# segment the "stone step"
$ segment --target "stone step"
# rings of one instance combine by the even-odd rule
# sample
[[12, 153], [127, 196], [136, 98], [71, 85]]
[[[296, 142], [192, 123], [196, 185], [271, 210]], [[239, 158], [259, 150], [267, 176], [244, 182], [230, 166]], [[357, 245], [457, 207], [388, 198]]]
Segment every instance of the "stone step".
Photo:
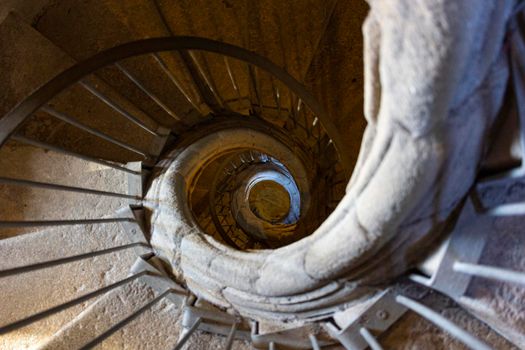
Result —
[[[435, 325], [414, 312], [409, 311], [378, 338], [382, 346], [386, 349], [444, 349], [457, 350], [467, 348], [460, 341], [452, 337], [443, 329]], [[505, 349], [512, 350], [516, 349], [508, 340], [501, 336], [488, 325], [469, 314], [465, 309], [442, 294], [431, 292], [423, 298], [422, 302], [460, 327], [474, 334], [480, 339], [494, 349]]]
[[[137, 255], [149, 251], [135, 243], [145, 243], [144, 236], [130, 234], [117, 222], [88, 225], [79, 225], [43, 228], [39, 227], [19, 229], [1, 230], [0, 250], [0, 310], [3, 326], [41, 312], [125, 278]], [[129, 185], [127, 173], [73, 157], [10, 141], [0, 152], [0, 176], [72, 186], [77, 186], [105, 191], [119, 191], [126, 194]], [[35, 220], [34, 212], [26, 216], [27, 211], [57, 209], [57, 205], [63, 207], [54, 214], [62, 219], [95, 209], [94, 213], [103, 218], [109, 216], [116, 217], [115, 209], [119, 207], [115, 202], [97, 198], [86, 200], [85, 195], [69, 192], [70, 206], [54, 191], [46, 197], [38, 194], [39, 188], [28, 191], [26, 187], [14, 186], [1, 186], [0, 196], [4, 199], [1, 214], [3, 220]], [[31, 347], [45, 340], [97, 298], [89, 300], [2, 336], [0, 342], [0, 348], [15, 349]], [[28, 208], [20, 214], [16, 209]], [[95, 252], [106, 251], [102, 255]]]
[[[173, 35], [191, 35], [217, 40], [247, 48], [270, 59], [300, 81], [306, 76], [312, 60], [319, 54], [318, 50], [335, 7], [335, 1], [292, 2], [276, 5], [271, 2], [264, 2], [260, 4], [242, 3], [229, 4], [187, 1], [173, 4], [158, 0], [152, 1], [132, 0], [124, 5], [117, 1], [88, 1], [73, 5], [67, 2], [59, 2], [42, 13], [35, 27], [41, 33], [77, 60], [83, 60], [102, 50], [133, 40]], [[213, 107], [207, 100], [200, 83], [224, 109], [243, 114], [252, 111], [278, 126], [283, 126], [286, 113], [280, 116], [276, 109], [276, 88], [279, 92], [281, 110], [290, 109], [291, 99], [286, 87], [259, 69], [250, 72], [246, 63], [233, 59], [224, 60], [222, 55], [194, 51], [189, 54], [159, 53], [171, 74], [178, 80], [181, 90], [177, 88], [155, 58], [148, 55], [125, 60], [120, 64], [182, 120], [184, 125], [173, 125], [173, 118], [144, 94], [117, 69], [111, 67], [100, 72], [99, 76], [143, 109], [180, 133], [190, 126], [203, 120]], [[315, 12], [320, 20], [314, 22], [307, 20], [310, 10]], [[302, 140], [304, 136], [298, 131], [297, 137]], [[55, 26], [58, 18], [62, 26]], [[305, 29], [310, 35], [301, 35]], [[302, 11], [308, 6], [309, 11]]]
[[[524, 332], [525, 326], [525, 290], [522, 285], [515, 284], [508, 282], [503, 282], [474, 277], [471, 281], [466, 292], [458, 301], [461, 306], [484, 322], [490, 327], [505, 337], [519, 348], [525, 348], [525, 336]], [[525, 257], [524, 253], [525, 239], [523, 232], [525, 221], [523, 216], [498, 217], [492, 221], [490, 226], [486, 225], [484, 229], [488, 230], [487, 239], [479, 264], [517, 271], [525, 271]]]
[[[140, 176], [68, 155], [36, 147], [15, 141], [10, 141], [0, 149], [0, 178], [16, 179], [63, 186], [127, 195], [131, 185], [141, 181]], [[111, 217], [112, 213], [130, 203], [131, 199], [98, 194], [82, 193], [5, 183], [0, 185], [0, 198], [3, 204], [0, 210], [0, 221], [51, 220], [97, 219], [103, 217]], [[3, 228], [0, 232], [0, 238], [31, 232], [40, 229], [32, 227], [24, 228]]]
[[[181, 313], [185, 302], [186, 292], [167, 278], [153, 265], [148, 263], [156, 258], [146, 261], [139, 258], [132, 268], [131, 273], [147, 270], [155, 274], [140, 278], [107, 294], [82, 312], [78, 316], [52, 336], [40, 349], [64, 349], [79, 348], [83, 346], [96, 344], [97, 349], [129, 348], [134, 349], [173, 349], [178, 342], [182, 334]], [[200, 349], [204, 343], [213, 348], [220, 348], [226, 338], [198, 332], [191, 337], [184, 349], [191, 349], [198, 345]], [[233, 347], [237, 349], [248, 349], [248, 345], [237, 340]], [[171, 287], [173, 292], [158, 300], [154, 300]]]
[[[0, 312], [2, 316], [2, 327], [79, 297], [126, 278], [130, 267], [138, 256], [149, 252], [145, 239], [138, 225], [130, 222], [125, 225], [115, 222], [108, 222], [88, 225], [56, 226], [45, 229], [40, 227], [19, 229], [1, 230], [0, 251]], [[70, 186], [83, 186], [95, 189], [128, 192], [127, 174], [73, 157], [15, 143], [8, 143], [7, 147], [2, 148], [0, 159], [9, 163], [1, 167], [1, 176], [55, 183]], [[0, 195], [10, 200], [2, 202], [14, 205], [2, 206], [2, 220], [35, 220], [34, 214], [21, 217], [14, 208], [25, 202], [29, 211], [64, 206], [54, 215], [60, 215], [60, 219], [69, 218], [81, 211], [88, 212], [95, 209], [101, 219], [112, 217], [134, 217], [130, 209], [115, 213], [116, 204], [99, 199], [92, 203], [81, 194], [69, 193], [72, 206], [64, 205], [64, 198], [55, 198], [52, 194], [40, 200], [14, 185], [11, 192], [6, 190], [7, 186], [3, 186]], [[0, 348], [12, 349], [26, 348], [44, 341], [96, 299], [96, 297], [1, 336]], [[55, 204], [52, 199], [61, 199]]]
[[[4, 72], [0, 77], [0, 86], [6, 94], [0, 103], [0, 115], [2, 116], [37, 89], [59, 73], [75, 64], [75, 60], [30, 26], [22, 21], [18, 15], [12, 11], [0, 25], [0, 63]], [[132, 122], [79, 84], [76, 84], [50, 101], [50, 105], [56, 110], [87, 126], [129, 145], [146, 154], [156, 154], [160, 152], [155, 141], [156, 136], [142, 127]], [[142, 156], [50, 116], [50, 115], [39, 110], [18, 132], [24, 136], [95, 157], [123, 162], [142, 160]], [[107, 84], [94, 76], [86, 80], [104, 95], [108, 97], [150, 130], [164, 132], [160, 125]], [[38, 56], [40, 64], [33, 64]]]
[[[76, 4], [61, 2], [43, 12], [35, 28], [41, 33], [78, 61], [86, 59], [103, 50], [131, 41], [148, 38], [169, 36], [159, 21], [152, 2], [134, 1], [123, 4], [116, 1], [89, 1]], [[183, 70], [181, 59], [177, 55], [162, 53], [158, 55], [161, 62], [155, 57], [148, 55], [127, 59], [118, 63], [150, 93], [160, 100], [161, 104], [157, 103], [135, 84], [120, 70], [114, 66], [98, 71], [97, 75], [161, 124], [167, 126], [178, 134], [183, 132], [188, 126], [206, 119], [209, 111], [200, 103], [195, 91], [190, 88], [191, 76]], [[176, 78], [178, 84], [175, 84], [166, 69]], [[61, 24], [60, 29], [56, 24], [58, 17]]]
[[[64, 349], [79, 348], [97, 340], [97, 349], [128, 348], [171, 349], [176, 345], [178, 338], [178, 331], [176, 326], [180, 313], [180, 306], [184, 298], [184, 291], [163, 277], [152, 265], [145, 268], [156, 276], [143, 276], [106, 294], [80, 313], [51, 337], [39, 348], [44, 349]], [[170, 287], [177, 288], [179, 294], [165, 297], [146, 308], [138, 317], [119, 329], [114, 329], [118, 324], [135, 313], [140, 309], [146, 306]], [[136, 268], [137, 260], [131, 270], [131, 274], [143, 271], [144, 267]], [[144, 264], [143, 260], [139, 258], [138, 262]]]
[[[98, 224], [47, 228], [2, 229], [0, 235], [0, 284], [2, 327], [84, 295], [125, 278], [137, 255], [146, 250], [137, 246], [120, 247], [145, 240], [141, 237], [128, 237], [118, 223]], [[2, 115], [59, 72], [73, 64], [73, 60], [14, 14], [10, 13], [0, 25], [0, 59], [4, 73], [0, 77], [0, 85], [6, 93], [0, 105]], [[0, 176], [10, 178], [121, 193], [128, 193], [130, 174], [98, 163], [28, 145], [24, 142], [10, 141], [0, 151]], [[1, 220], [17, 220], [99, 218], [115, 217], [115, 210], [128, 203], [99, 196], [2, 184], [0, 194], [2, 198]], [[32, 347], [44, 341], [97, 298], [89, 300], [2, 336], [0, 342], [0, 348], [15, 349]], [[28, 123], [22, 132], [28, 138], [79, 151], [72, 143], [56, 141], [69, 137], [77, 142], [96, 144], [95, 140], [88, 140], [75, 131], [68, 132], [63, 124], [48, 120]], [[128, 158], [98, 144], [98, 150], [90, 155], [123, 161]], [[82, 105], [74, 103], [77, 96], [65, 97], [57, 106], [93, 107], [96, 101], [90, 100]], [[115, 92], [100, 84], [99, 88], [124, 106], [126, 102]], [[106, 123], [118, 115], [104, 112], [96, 115], [103, 115]], [[150, 145], [150, 141], [142, 136], [144, 145]], [[38, 65], [33, 64], [36, 56], [41, 58]], [[95, 254], [102, 250], [106, 250], [105, 254]], [[144, 123], [152, 123], [144, 117]], [[66, 261], [59, 261], [65, 258], [72, 258]]]
[[[137, 257], [137, 247], [128, 248], [65, 263], [46, 266], [38, 266], [32, 271], [9, 271], [16, 274], [0, 277], [0, 312], [2, 316], [2, 327], [74, 299], [126, 278], [130, 267]], [[0, 262], [3, 275], [8, 270], [77, 255], [129, 244], [130, 240], [114, 225], [76, 226], [68, 229], [52, 229], [9, 238], [0, 241]], [[34, 346], [46, 341], [54, 333], [73, 318], [86, 307], [98, 298], [93, 298], [47, 317], [29, 325], [0, 336], [0, 349], [21, 349]]]

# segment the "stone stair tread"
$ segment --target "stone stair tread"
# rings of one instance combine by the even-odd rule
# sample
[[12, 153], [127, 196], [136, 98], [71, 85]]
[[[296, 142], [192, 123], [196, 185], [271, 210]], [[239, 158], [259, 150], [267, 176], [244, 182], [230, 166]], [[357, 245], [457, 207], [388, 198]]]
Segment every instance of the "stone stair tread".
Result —
[[[182, 324], [181, 314], [184, 303], [182, 289], [172, 282], [166, 279], [163, 273], [154, 266], [155, 259], [148, 261], [137, 259], [131, 270], [131, 274], [146, 270], [157, 275], [151, 276], [145, 276], [125, 285], [106, 294], [83, 311], [74, 319], [53, 335], [38, 349], [63, 349], [78, 348], [100, 337], [124, 320], [132, 315], [152, 301], [170, 286], [175, 290], [178, 296], [174, 298], [167, 296], [149, 307], [137, 317], [97, 343], [96, 349], [130, 348], [135, 349], [173, 349], [181, 337]], [[204, 343], [213, 348], [220, 348], [226, 339], [197, 331], [188, 342], [184, 349], [194, 349], [197, 343], [201, 347]], [[249, 345], [241, 341], [235, 341], [234, 349], [249, 349]]]
[[[32, 181], [114, 193], [127, 194], [130, 176], [135, 176], [123, 171], [111, 168], [75, 157], [24, 144], [17, 141], [10, 141], [0, 151], [0, 177], [28, 180]], [[98, 218], [102, 216], [106, 216], [127, 203], [128, 199], [95, 194], [77, 193], [9, 184], [2, 184], [0, 194], [4, 203], [10, 203], [0, 210], [0, 216], [2, 220], [32, 220], [53, 218], [58, 219], [75, 219]], [[10, 229], [2, 230], [0, 237], [10, 236], [20, 232], [31, 232], [39, 230], [38, 228], [25, 228], [23, 229]], [[42, 208], [37, 212], [30, 210], [38, 207]]]
[[[11, 12], [0, 25], [0, 61], [5, 73], [0, 76], [0, 87], [7, 93], [0, 103], [0, 115], [4, 115], [27, 96], [59, 73], [75, 64], [75, 60], [28, 24], [24, 23], [18, 14]], [[69, 114], [78, 121], [95, 128], [147, 152], [153, 136], [126, 119], [79, 85], [71, 87], [51, 102], [57, 110]], [[130, 152], [53, 118], [42, 112], [37, 112], [34, 118], [26, 123], [19, 131], [25, 136], [57, 145], [68, 149], [72, 149], [88, 155], [122, 161], [140, 160], [137, 155], [130, 154]], [[146, 115], [137, 109], [131, 107], [131, 103], [97, 77], [88, 79], [101, 89], [103, 93], [113, 98], [120, 105], [146, 124], [155, 128], [156, 124]], [[35, 57], [39, 58], [41, 64], [33, 65]], [[94, 118], [93, 115], [104, 115], [104, 118]]]
[[[4, 72], [0, 77], [0, 85], [5, 93], [0, 102], [0, 115], [2, 116], [37, 88], [65, 69], [73, 65], [74, 61], [65, 53], [59, 50], [30, 26], [24, 22], [16, 12], [10, 12], [0, 25], [0, 62]], [[35, 58], [39, 59], [39, 65], [34, 65]]]
[[[307, 5], [300, 3], [283, 4], [279, 10], [269, 3], [258, 5], [245, 4], [223, 5], [206, 2], [198, 5], [185, 3], [168, 5], [163, 1], [144, 2], [139, 0], [134, 0], [124, 6], [117, 2], [97, 3], [87, 2], [73, 6], [67, 3], [60, 3], [49, 9], [35, 26], [39, 31], [73, 57], [80, 60], [89, 57], [97, 52], [132, 40], [171, 35], [191, 35], [218, 40], [239, 45], [269, 58], [302, 80], [308, 70], [310, 62], [318, 52], [318, 48], [335, 7], [335, 1], [309, 2], [308, 6], [315, 8], [320, 20], [315, 22], [298, 20], [291, 23], [283, 19], [292, 13], [294, 17], [308, 15], [297, 10], [302, 9]], [[224, 103], [225, 101], [249, 98], [255, 101], [255, 93], [248, 77], [246, 63], [232, 59], [228, 61], [240, 92], [238, 94], [234, 88], [223, 57], [219, 55], [194, 51], [194, 55], [206, 77], [215, 87], [225, 107], [236, 112], [246, 112], [250, 108], [244, 103]], [[126, 68], [186, 122], [192, 124], [206, 118], [197, 117], [185, 98], [176, 90], [149, 55], [122, 61]], [[155, 111], [154, 116], [163, 118], [164, 123], [169, 123], [170, 118], [151, 101], [144, 99], [144, 95], [115, 69], [108, 69], [101, 73], [105, 80], [147, 111]], [[192, 96], [198, 106], [203, 104], [185, 64], [178, 55], [162, 52], [161, 57], [181, 82], [186, 93]], [[275, 97], [271, 87], [269, 75], [259, 70], [260, 79], [263, 84], [260, 97], [263, 104], [275, 105]], [[280, 88], [282, 108], [288, 108], [287, 90], [275, 81], [275, 86]], [[64, 24], [59, 30], [51, 20], [59, 16]], [[284, 27], [275, 38], [269, 28]], [[310, 26], [306, 37], [299, 35], [305, 26]], [[296, 45], [283, 45], [288, 39]], [[198, 16], [191, 11], [199, 7]], [[193, 16], [189, 22], [183, 15]], [[177, 134], [184, 131], [175, 126]], [[73, 39], [82, 36], [82, 41]], [[263, 31], [269, 35], [261, 37]], [[220, 27], [215, 23], [224, 23]]]
[[105, 224], [83, 225], [72, 226], [68, 228], [58, 227], [43, 229], [33, 232], [0, 240], [0, 270], [6, 270], [45, 262], [72, 256], [84, 254], [135, 243], [128, 236], [119, 223], [109, 223]]
[[[46, 16], [42, 16], [35, 27], [41, 34], [48, 38], [64, 51], [79, 61], [88, 58], [102, 50], [134, 40], [170, 36], [162, 25], [151, 2], [135, 1], [123, 3], [115, 2], [87, 2], [72, 5], [68, 3], [57, 3], [54, 7], [47, 9]], [[205, 116], [195, 110], [154, 59], [149, 54], [140, 57], [123, 60], [120, 64], [128, 70], [140, 83], [154, 94], [178, 116], [183, 119], [200, 120]], [[183, 132], [183, 125], [175, 120], [161, 107], [148, 97], [127, 78], [113, 66], [111, 66], [96, 73], [107, 85], [111, 86], [158, 122], [172, 129], [177, 133]], [[187, 74], [183, 74], [177, 65], [175, 55], [164, 53], [160, 55], [169, 69], [175, 72], [184, 87], [185, 92], [191, 92], [187, 85], [189, 81]], [[53, 16], [63, 16], [62, 25], [57, 33]]]
[[[465, 294], [457, 302], [464, 308], [515, 344], [518, 348], [525, 348], [525, 336], [524, 332], [525, 326], [525, 289], [520, 285], [479, 278], [473, 278]], [[525, 258], [524, 254], [525, 238], [523, 234], [523, 228], [525, 224], [525, 218], [521, 215], [495, 219], [491, 227], [486, 227], [488, 240], [478, 264], [505, 268], [516, 271], [525, 271]]]
[[13, 141], [8, 141], [5, 146], [0, 149], [0, 176], [3, 177], [35, 181], [75, 187], [79, 187], [104, 191], [122, 193], [126, 193], [128, 188], [128, 173], [99, 164], [68, 155], [25, 144], [21, 142]]
[[0, 193], [0, 200], [7, 206], [0, 214], [0, 220], [13, 221], [42, 220], [82, 220], [99, 219], [107, 215], [130, 203], [128, 199], [122, 198], [106, 197], [93, 194], [84, 194], [28, 187], [24, 187], [21, 191], [20, 186], [2, 185], [2, 190]]
[[[1, 278], [0, 293], [3, 300], [0, 304], [0, 312], [2, 316], [3, 326], [68, 301], [122, 279], [126, 277], [130, 266], [136, 258], [136, 252], [129, 250], [109, 254], [53, 267]], [[6, 349], [12, 349], [19, 348], [17, 344], [26, 342], [26, 334], [27, 328], [32, 329], [31, 335], [32, 339], [31, 346], [47, 339], [51, 335], [50, 331], [56, 330], [69, 321], [74, 316], [73, 312], [78, 313], [81, 308], [77, 306], [39, 321], [28, 327], [21, 328], [1, 337]], [[92, 299], [83, 303], [84, 307], [94, 301]], [[6, 302], [9, 300], [16, 300], [16, 303]]]
[[[410, 310], [403, 316], [380, 337], [381, 344], [387, 349], [397, 349], [401, 348], [418, 349], [423, 349], [428, 348], [428, 343], [433, 345], [429, 348], [448, 349], [465, 349], [466, 347], [458, 340], [449, 336], [447, 332]], [[474, 334], [482, 335], [482, 339], [494, 349], [518, 350], [508, 340], [501, 336], [489, 326], [467, 312], [459, 305], [455, 303], [449, 298], [437, 293], [429, 293], [424, 299], [424, 303], [428, 305], [439, 312], [454, 323]]]
[[[100, 336], [150, 302], [160, 294], [156, 287], [151, 285], [149, 280], [163, 277], [144, 276], [107, 293], [83, 311], [79, 315], [48, 339], [46, 343], [42, 345], [41, 349], [61, 349], [80, 348]], [[173, 327], [178, 321], [180, 314], [180, 304], [175, 304], [166, 297], [154, 304], [131, 322], [115, 332], [98, 344], [97, 348], [105, 349], [116, 348], [118, 343], [125, 347], [134, 348], [169, 349], [174, 347], [178, 338], [177, 329]], [[147, 270], [160, 272], [148, 264]], [[131, 274], [139, 272], [132, 267]], [[167, 332], [159, 332], [162, 328]], [[136, 260], [134, 266], [138, 265]]]

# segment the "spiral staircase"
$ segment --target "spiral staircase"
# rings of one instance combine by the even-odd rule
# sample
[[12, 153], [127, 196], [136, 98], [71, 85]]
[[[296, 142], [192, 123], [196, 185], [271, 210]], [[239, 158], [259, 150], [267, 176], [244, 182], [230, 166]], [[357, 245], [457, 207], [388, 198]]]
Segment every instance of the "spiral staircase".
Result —
[[[0, 349], [87, 349], [202, 349], [206, 348], [333, 349], [465, 349], [512, 349], [525, 347], [524, 271], [521, 165], [519, 156], [504, 154], [507, 147], [496, 142], [472, 191], [441, 229], [439, 239], [415, 245], [419, 256], [401, 276], [378, 282], [373, 279], [357, 296], [351, 283], [340, 277], [303, 293], [251, 294], [251, 288], [227, 288], [229, 275], [242, 274], [244, 258], [252, 253], [270, 256], [272, 251], [299, 243], [335, 217], [355, 165], [365, 121], [361, 121], [362, 90], [361, 56], [360, 27], [367, 12], [366, 4], [337, 1], [280, 2], [169, 2], [144, 0], [108, 1], [41, 1], [8, 4], [0, 29], [2, 102], [0, 112], [0, 281]], [[516, 129], [521, 112], [511, 103], [501, 109], [507, 117], [498, 131], [502, 136]], [[354, 273], [374, 275], [366, 267]], [[515, 78], [513, 88], [520, 91], [520, 80]]]

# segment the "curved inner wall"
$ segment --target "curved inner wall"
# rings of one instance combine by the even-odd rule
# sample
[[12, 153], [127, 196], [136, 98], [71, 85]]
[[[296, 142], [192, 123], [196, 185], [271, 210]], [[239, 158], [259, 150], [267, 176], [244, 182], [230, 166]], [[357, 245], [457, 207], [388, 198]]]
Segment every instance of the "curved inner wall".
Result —
[[[274, 127], [275, 137], [263, 134], [248, 125], [244, 128], [234, 127], [211, 133], [203, 137], [196, 137], [197, 141], [179, 152], [176, 146], [162, 167], [166, 170], [153, 180], [151, 201], [160, 203], [158, 189], [161, 183], [166, 193], [177, 193], [187, 198], [188, 210], [192, 216], [187, 219], [201, 231], [221, 243], [239, 250], [273, 249], [287, 245], [312, 233], [329, 214], [336, 198], [340, 198], [343, 194], [324, 190], [336, 172], [310, 160], [315, 156], [311, 154], [296, 154], [290, 149], [299, 147], [294, 139], [288, 138]], [[179, 178], [184, 178], [185, 187], [178, 186]], [[177, 211], [168, 205], [165, 210], [172, 213]], [[157, 219], [152, 223], [152, 227], [161, 222]], [[206, 134], [205, 128], [198, 133]], [[255, 124], [265, 125], [261, 120]], [[169, 200], [173, 203], [177, 195]], [[185, 153], [194, 157], [186, 158]], [[177, 233], [164, 232], [168, 235]]]

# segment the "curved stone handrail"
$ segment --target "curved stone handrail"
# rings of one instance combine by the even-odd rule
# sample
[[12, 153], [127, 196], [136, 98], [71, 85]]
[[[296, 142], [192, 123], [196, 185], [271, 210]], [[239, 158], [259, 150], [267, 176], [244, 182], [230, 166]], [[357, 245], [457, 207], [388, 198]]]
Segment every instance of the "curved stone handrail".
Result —
[[[203, 234], [189, 221], [175, 252], [180, 258], [183, 277], [193, 291], [220, 305], [232, 306], [245, 313], [257, 317], [297, 318], [316, 317], [369, 293], [371, 284], [386, 282], [404, 272], [439, 235], [453, 211], [458, 208], [475, 179], [489, 130], [501, 104], [508, 77], [508, 64], [503, 41], [513, 2], [486, 1], [483, 6], [467, 1], [408, 2], [399, 0], [390, 2], [371, 2], [371, 11], [364, 28], [365, 35], [366, 115], [369, 125], [365, 133], [359, 161], [343, 201], [314, 234], [291, 245], [271, 251], [239, 252], [218, 243]], [[181, 218], [190, 218], [183, 203], [177, 203]]]

